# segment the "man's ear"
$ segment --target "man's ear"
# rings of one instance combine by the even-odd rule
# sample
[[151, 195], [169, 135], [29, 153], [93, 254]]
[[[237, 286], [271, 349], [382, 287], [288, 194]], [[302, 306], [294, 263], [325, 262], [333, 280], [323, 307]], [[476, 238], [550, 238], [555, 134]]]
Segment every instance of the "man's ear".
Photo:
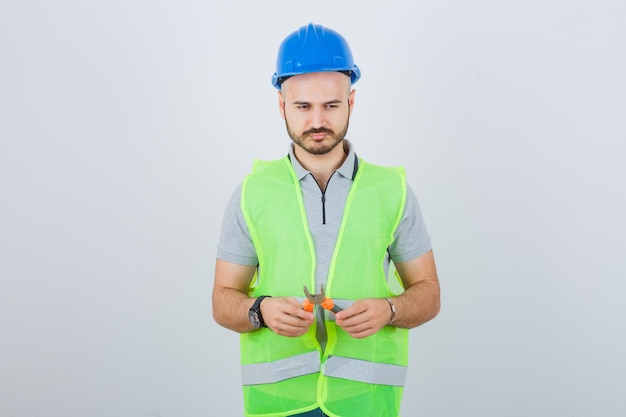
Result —
[[349, 109], [349, 114], [351, 115], [353, 109], [354, 103], [354, 99], [356, 91], [354, 89], [350, 92], [348, 101]]
[[285, 119], [285, 104], [283, 96], [282, 91], [278, 91], [278, 98], [279, 110], [282, 118]]

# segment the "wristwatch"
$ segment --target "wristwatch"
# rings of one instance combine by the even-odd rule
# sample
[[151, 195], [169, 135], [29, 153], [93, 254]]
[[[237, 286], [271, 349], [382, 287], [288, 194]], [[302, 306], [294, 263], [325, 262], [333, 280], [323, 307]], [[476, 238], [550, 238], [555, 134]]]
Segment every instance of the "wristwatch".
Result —
[[272, 296], [259, 296], [255, 301], [248, 313], [248, 317], [251, 324], [257, 329], [263, 327], [267, 327], [263, 319], [260, 307], [261, 302], [266, 298]]

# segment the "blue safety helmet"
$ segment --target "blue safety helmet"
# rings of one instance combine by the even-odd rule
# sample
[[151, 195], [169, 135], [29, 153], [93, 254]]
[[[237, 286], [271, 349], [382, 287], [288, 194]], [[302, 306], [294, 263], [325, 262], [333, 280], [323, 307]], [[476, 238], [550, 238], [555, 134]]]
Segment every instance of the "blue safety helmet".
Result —
[[342, 72], [351, 77], [351, 83], [354, 84], [360, 77], [360, 69], [355, 65], [349, 45], [342, 35], [331, 29], [309, 23], [307, 26], [303, 26], [285, 38], [279, 48], [277, 59], [277, 69], [272, 78], [272, 84], [279, 90], [283, 81], [291, 76], [314, 72], [333, 71]]

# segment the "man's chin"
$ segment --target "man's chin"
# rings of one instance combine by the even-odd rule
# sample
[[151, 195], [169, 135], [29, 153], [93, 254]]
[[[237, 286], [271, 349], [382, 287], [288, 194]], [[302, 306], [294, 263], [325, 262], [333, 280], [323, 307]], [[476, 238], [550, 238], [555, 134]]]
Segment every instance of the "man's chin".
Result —
[[340, 141], [329, 144], [329, 143], [316, 142], [303, 144], [299, 143], [297, 144], [307, 152], [314, 155], [324, 155], [332, 151], [341, 141]]

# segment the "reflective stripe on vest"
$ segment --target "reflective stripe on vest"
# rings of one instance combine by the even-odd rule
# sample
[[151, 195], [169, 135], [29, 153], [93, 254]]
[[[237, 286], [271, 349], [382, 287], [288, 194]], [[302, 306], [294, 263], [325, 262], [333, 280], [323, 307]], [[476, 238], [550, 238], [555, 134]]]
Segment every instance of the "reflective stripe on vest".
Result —
[[403, 387], [405, 383], [407, 371], [407, 367], [396, 365], [371, 362], [343, 357], [332, 356], [323, 364], [322, 371], [324, 375], [331, 377], [346, 379], [361, 382], [380, 385], [387, 385]]
[[[337, 356], [330, 356], [322, 366], [322, 373], [326, 376], [379, 385], [404, 386], [406, 378], [407, 368], [403, 366], [377, 363]], [[291, 378], [320, 372], [319, 355], [316, 351], [272, 362], [242, 365], [242, 379], [243, 385], [253, 385], [274, 383]]]
[[243, 385], [253, 385], [274, 383], [295, 377], [320, 372], [320, 360], [319, 353], [315, 351], [271, 362], [242, 365], [242, 377]]

